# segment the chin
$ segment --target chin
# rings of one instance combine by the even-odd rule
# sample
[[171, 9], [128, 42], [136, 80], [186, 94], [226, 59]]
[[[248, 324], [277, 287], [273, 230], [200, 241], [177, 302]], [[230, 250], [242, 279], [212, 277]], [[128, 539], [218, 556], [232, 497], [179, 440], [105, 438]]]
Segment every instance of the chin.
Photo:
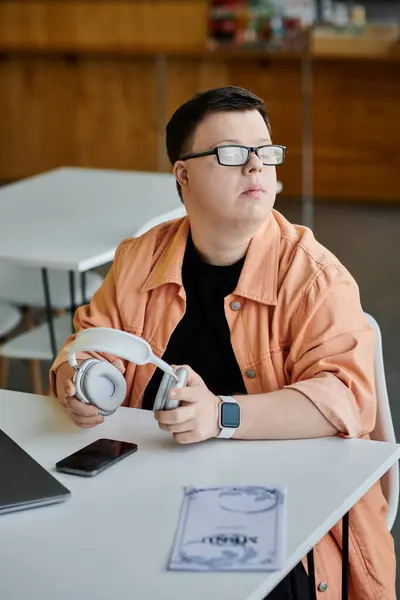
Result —
[[237, 204], [237, 210], [239, 214], [243, 215], [256, 216], [259, 218], [267, 218], [271, 211], [273, 206], [273, 204], [265, 194], [261, 197], [250, 197], [250, 198], [246, 195], [243, 200], [243, 195], [239, 200]]
[[242, 232], [246, 232], [251, 236], [260, 228], [270, 215], [272, 207], [269, 207], [258, 205], [248, 206], [244, 209], [243, 207], [238, 208], [229, 215], [226, 216], [225, 225], [229, 224], [228, 227], [232, 227], [237, 230], [241, 230]]

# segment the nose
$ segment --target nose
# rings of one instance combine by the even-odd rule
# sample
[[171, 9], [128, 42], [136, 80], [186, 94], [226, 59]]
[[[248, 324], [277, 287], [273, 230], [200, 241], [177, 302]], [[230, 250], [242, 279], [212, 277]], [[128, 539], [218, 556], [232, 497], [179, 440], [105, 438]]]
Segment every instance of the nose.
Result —
[[256, 151], [251, 151], [249, 160], [244, 167], [244, 172], [247, 173], [251, 173], [258, 172], [262, 171], [263, 167], [263, 163], [262, 162], [255, 152]]

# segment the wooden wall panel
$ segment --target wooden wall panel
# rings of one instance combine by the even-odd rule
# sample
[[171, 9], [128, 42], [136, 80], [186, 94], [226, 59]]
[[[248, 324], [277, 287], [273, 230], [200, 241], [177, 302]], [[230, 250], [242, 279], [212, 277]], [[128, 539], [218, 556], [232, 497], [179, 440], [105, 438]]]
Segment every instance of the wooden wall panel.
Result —
[[[156, 62], [154, 58], [108, 59], [83, 58], [66, 60], [61, 57], [34, 58], [14, 56], [0, 61], [0, 181], [15, 179], [63, 165], [145, 170], [170, 169], [166, 155], [160, 165], [157, 159], [157, 146], [164, 148], [164, 125], [176, 108], [198, 91], [221, 85], [232, 84], [248, 87], [265, 100], [271, 120], [274, 140], [288, 146], [287, 163], [277, 170], [287, 196], [301, 196], [301, 105], [299, 64], [291, 61], [260, 63], [243, 59], [167, 58], [165, 110], [160, 122], [157, 98]], [[333, 63], [314, 63], [313, 129], [315, 157], [314, 172], [314, 189], [316, 197], [329, 199], [385, 201], [400, 202], [400, 120], [399, 116], [400, 96], [399, 63]]]
[[373, 200], [378, 199], [400, 201], [400, 114], [400, 63], [375, 63], [355, 62], [347, 63], [319, 62], [314, 65], [313, 126], [315, 153], [315, 192], [319, 197], [332, 198], [343, 197], [356, 200]]
[[229, 84], [229, 74], [228, 63], [223, 60], [212, 60], [182, 57], [178, 58], [173, 57], [168, 59], [167, 68], [167, 82], [166, 111], [169, 117], [184, 102], [200, 91]]
[[197, 48], [204, 45], [207, 31], [207, 0], [116, 0], [112, 1], [88, 0], [59, 0], [37, 1], [3, 0], [0, 4], [0, 49], [23, 49], [70, 50], [91, 51], [108, 50], [124, 52], [134, 49], [159, 47], [164, 48]]
[[[200, 91], [220, 86], [227, 85], [229, 82], [227, 64], [225, 61], [181, 57], [181, 58], [172, 57], [167, 60], [166, 75], [166, 84], [165, 113], [164, 117], [165, 125], [178, 107], [194, 95]], [[164, 148], [163, 170], [169, 171], [171, 167]]]
[[157, 121], [154, 59], [143, 59], [132, 62], [96, 60], [72, 61], [38, 59], [34, 60], [14, 58], [0, 63], [0, 181], [22, 177], [63, 165], [146, 170], [155, 170], [157, 166]]
[[[164, 150], [165, 124], [176, 108], [199, 90], [229, 84], [240, 85], [251, 89], [265, 100], [272, 124], [273, 140], [288, 146], [287, 163], [279, 168], [278, 175], [283, 182], [285, 196], [301, 196], [301, 66], [298, 60], [260, 59], [255, 56], [210, 56], [200, 50], [206, 38], [208, 0], [0, 0], [0, 181], [15, 179], [63, 165], [145, 170], [170, 169]], [[333, 59], [314, 59], [313, 117], [314, 159], [314, 190], [316, 197], [331, 199], [400, 201], [400, 117], [400, 61]], [[165, 104], [156, 78], [162, 59], [155, 57], [162, 51], [176, 55], [165, 57]], [[191, 58], [179, 55], [179, 49], [192, 54]]]

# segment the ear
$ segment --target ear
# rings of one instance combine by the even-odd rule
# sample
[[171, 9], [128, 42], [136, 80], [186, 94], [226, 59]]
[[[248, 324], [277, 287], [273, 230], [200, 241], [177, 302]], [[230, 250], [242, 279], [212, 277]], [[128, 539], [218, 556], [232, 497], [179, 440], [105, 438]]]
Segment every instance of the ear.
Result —
[[177, 181], [180, 185], [182, 187], [187, 185], [189, 181], [186, 166], [184, 161], [177, 161], [173, 167], [173, 171], [175, 175]]

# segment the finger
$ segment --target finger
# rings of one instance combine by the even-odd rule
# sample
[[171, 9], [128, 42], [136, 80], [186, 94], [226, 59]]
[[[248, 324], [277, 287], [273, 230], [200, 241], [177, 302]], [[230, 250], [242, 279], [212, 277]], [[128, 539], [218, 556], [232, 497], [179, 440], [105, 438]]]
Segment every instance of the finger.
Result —
[[72, 412], [70, 408], [67, 408], [67, 412], [75, 423], [81, 425], [96, 425], [102, 423], [104, 420], [104, 416], [100, 415], [85, 417], [76, 414], [76, 413]]
[[189, 366], [187, 365], [172, 365], [175, 369], [182, 368], [186, 370], [188, 374], [187, 383], [188, 386], [194, 386], [199, 385], [204, 383], [203, 379]]
[[72, 413], [70, 413], [71, 418], [75, 424], [79, 426], [80, 427], [93, 427], [100, 424], [104, 422], [104, 416], [100, 415], [96, 417], [92, 417], [86, 418], [77, 416]]
[[155, 411], [154, 416], [158, 422], [167, 425], [172, 425], [185, 422], [193, 419], [195, 415], [195, 410], [193, 406], [189, 405], [170, 410], [165, 410]]
[[75, 413], [69, 408], [68, 407], [66, 411], [68, 415], [69, 414], [73, 421], [81, 425], [81, 424], [94, 425], [98, 424], [104, 421], [104, 419], [103, 415], [90, 416], [86, 417], [79, 415]]
[[64, 394], [65, 398], [71, 397], [75, 395], [76, 391], [75, 385], [71, 379], [67, 379], [64, 383]]
[[86, 424], [88, 423], [82, 423], [78, 422], [73, 419], [72, 418], [73, 423], [78, 427], [82, 429], [88, 429], [96, 427], [99, 424], [95, 423]]
[[71, 412], [79, 417], [94, 417], [99, 415], [99, 410], [95, 406], [83, 403], [74, 397], [70, 397], [67, 401], [67, 406]]
[[185, 422], [172, 425], [159, 424], [160, 429], [167, 431], [172, 434], [190, 432], [194, 430], [196, 425], [194, 420], [190, 420]]
[[165, 431], [169, 431], [169, 425], [164, 424], [162, 423], [158, 423], [158, 427], [162, 430]]
[[193, 430], [185, 432], [178, 433], [174, 433], [173, 436], [174, 440], [178, 443], [184, 445], [184, 444], [197, 443], [201, 441], [202, 441], [202, 439], [195, 428]]
[[64, 407], [68, 407], [68, 399], [76, 394], [76, 389], [72, 381], [73, 380], [68, 379], [64, 381], [62, 390], [62, 394], [59, 398], [59, 399]]
[[202, 391], [204, 395], [204, 388], [202, 385], [201, 387], [197, 386], [191, 387], [187, 386], [182, 388], [171, 388], [169, 392], [169, 397], [174, 400], [181, 402], [187, 402], [192, 404], [197, 402], [201, 399]]
[[112, 362], [112, 363], [123, 375], [125, 372], [125, 366], [122, 360], [121, 359], [117, 359]]

